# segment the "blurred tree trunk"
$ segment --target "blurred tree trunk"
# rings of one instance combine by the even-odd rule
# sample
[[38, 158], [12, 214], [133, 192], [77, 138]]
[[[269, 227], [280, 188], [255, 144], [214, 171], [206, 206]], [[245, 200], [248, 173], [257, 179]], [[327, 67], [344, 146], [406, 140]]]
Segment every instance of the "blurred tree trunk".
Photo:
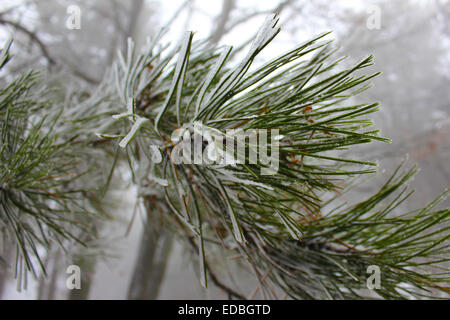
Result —
[[235, 0], [223, 0], [221, 13], [219, 15], [215, 20], [216, 20], [216, 24], [214, 26], [210, 36], [210, 42], [214, 44], [216, 44], [220, 41], [223, 36], [225, 32], [227, 23], [231, 14], [231, 13], [235, 6]]
[[[128, 299], [139, 300], [148, 300], [157, 298], [161, 284], [163, 280], [169, 255], [173, 244], [173, 234], [162, 226], [157, 217], [153, 215], [146, 224], [142, 233], [138, 254], [128, 293]], [[150, 206], [148, 198], [145, 198], [147, 211], [149, 211]], [[152, 214], [156, 211], [152, 209]], [[150, 211], [147, 216], [150, 217]]]
[[122, 52], [126, 52], [127, 50], [127, 46], [128, 38], [136, 35], [136, 27], [139, 20], [140, 14], [142, 12], [143, 8], [143, 0], [133, 0], [131, 6], [130, 4], [129, 12], [129, 16], [127, 25], [125, 29], [123, 43]]
[[1, 256], [4, 261], [0, 261], [0, 300], [2, 299], [3, 295], [5, 292], [5, 288], [9, 275], [9, 270], [10, 266], [9, 262], [11, 259], [11, 246], [7, 245], [6, 245], [3, 251]]
[[[95, 273], [95, 269], [97, 261], [97, 256], [91, 254], [87, 254], [82, 250], [72, 257], [72, 263], [80, 268], [81, 274], [81, 289], [73, 289], [69, 291], [68, 300], [88, 300], [92, 282]], [[81, 239], [86, 243], [88, 243], [96, 238], [98, 234], [97, 228], [95, 226], [93, 221], [92, 223], [94, 226], [88, 234]]]
[[4, 291], [4, 289], [7, 277], [7, 269], [4, 267], [0, 267], [0, 300], [2, 299]]
[[[80, 254], [72, 260], [74, 264], [80, 267], [81, 271], [81, 289], [75, 289], [70, 291], [69, 296], [69, 300], [88, 300], [90, 291], [92, 285], [92, 281], [95, 273], [95, 269], [97, 261], [97, 257], [93, 256], [88, 256], [84, 254]], [[128, 38], [137, 36], [136, 27], [143, 9], [144, 1], [142, 0], [133, 0], [129, 7], [129, 11], [127, 24], [123, 34], [123, 52], [125, 53], [127, 49], [127, 44]], [[117, 14], [120, 14], [117, 3], [114, 0], [113, 5], [116, 27], [119, 25], [119, 18]], [[117, 36], [112, 39], [110, 51], [113, 52], [115, 49], [117, 41]], [[110, 63], [113, 57], [111, 54], [107, 59]], [[100, 204], [99, 202], [95, 207], [99, 208]], [[87, 242], [94, 239], [86, 239]], [[97, 234], [95, 229], [93, 235]], [[103, 227], [100, 224], [98, 228]]]
[[[61, 253], [59, 249], [52, 254], [50, 251], [47, 255], [45, 263], [45, 266], [49, 276], [45, 277], [44, 275], [40, 278], [38, 286], [37, 300], [55, 300], [56, 294], [57, 282], [60, 270], [60, 266], [59, 262], [61, 257]], [[48, 266], [51, 265], [51, 268]]]
[[73, 260], [73, 264], [79, 266], [81, 271], [81, 289], [76, 289], [70, 290], [69, 296], [69, 300], [88, 300], [96, 264], [96, 258], [92, 256], [84, 256], [80, 255]]
[[[71, 300], [85, 300], [89, 299], [89, 295], [92, 285], [92, 281], [95, 273], [95, 269], [97, 261], [97, 257], [92, 255], [78, 254], [73, 260], [73, 264], [79, 266], [81, 271], [81, 289], [77, 290], [78, 289], [71, 290], [68, 297]], [[144, 1], [142, 0], [132, 0], [131, 4], [127, 6], [128, 14], [126, 26], [123, 32], [123, 45], [122, 50], [125, 54], [127, 50], [127, 42], [129, 37], [137, 37], [138, 33], [136, 28], [142, 11], [143, 11]], [[118, 28], [120, 24], [119, 18], [120, 10], [117, 1], [112, 2], [116, 28]], [[110, 54], [106, 60], [110, 63], [113, 58], [113, 52], [115, 51], [117, 43], [117, 37], [113, 37], [110, 49]], [[93, 205], [102, 212], [101, 202], [95, 199], [91, 199]], [[100, 228], [103, 226], [99, 223], [96, 228]], [[84, 240], [87, 242], [94, 239], [90, 238]], [[97, 235], [97, 230], [93, 230], [93, 234]]]

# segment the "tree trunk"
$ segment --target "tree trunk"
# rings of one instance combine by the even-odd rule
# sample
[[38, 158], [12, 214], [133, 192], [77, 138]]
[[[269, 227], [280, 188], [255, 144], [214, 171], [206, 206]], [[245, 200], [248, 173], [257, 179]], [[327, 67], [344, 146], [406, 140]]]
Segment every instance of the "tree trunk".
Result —
[[[72, 263], [80, 268], [81, 274], [81, 289], [73, 289], [69, 291], [68, 300], [87, 300], [89, 297], [90, 290], [93, 278], [95, 273], [95, 269], [97, 262], [97, 255], [87, 254], [84, 252], [84, 248], [80, 248], [78, 252], [72, 257]], [[94, 221], [87, 221], [93, 225], [92, 226], [91, 230], [80, 239], [84, 242], [88, 244], [92, 241], [98, 237], [98, 231], [103, 225]], [[100, 211], [102, 210], [101, 205], [99, 205], [95, 198], [91, 198], [91, 203], [93, 207], [97, 207]]]
[[11, 251], [12, 251], [10, 246], [5, 246], [5, 248], [1, 256], [4, 261], [0, 261], [0, 300], [2, 299], [3, 295], [5, 292], [5, 288], [9, 275], [10, 265], [9, 261], [11, 260]]
[[96, 262], [97, 260], [95, 256], [84, 256], [80, 254], [79, 256], [73, 259], [73, 264], [79, 266], [81, 271], [81, 289], [74, 289], [70, 291], [68, 299], [71, 300], [88, 300], [91, 286], [93, 278], [95, 271]]
[[143, 9], [143, 0], [133, 0], [129, 10], [128, 22], [124, 32], [124, 36], [122, 48], [122, 52], [126, 53], [127, 49], [128, 36], [129, 37], [135, 37], [136, 35], [136, 28], [140, 15], [140, 14]]
[[[137, 300], [145, 300], [156, 299], [164, 276], [168, 258], [173, 244], [173, 236], [171, 232], [163, 227], [158, 221], [157, 216], [155, 219], [151, 219], [146, 224], [142, 233], [138, 255], [128, 293], [128, 299]], [[146, 199], [145, 201], [150, 202]]]
[[[41, 276], [39, 283], [38, 288], [37, 300], [54, 300], [56, 296], [57, 284], [59, 273], [61, 271], [59, 262], [61, 258], [61, 253], [58, 248], [53, 255], [51, 251], [47, 253], [47, 255], [45, 263], [48, 274], [47, 278], [46, 276]], [[51, 264], [51, 269], [47, 267]]]

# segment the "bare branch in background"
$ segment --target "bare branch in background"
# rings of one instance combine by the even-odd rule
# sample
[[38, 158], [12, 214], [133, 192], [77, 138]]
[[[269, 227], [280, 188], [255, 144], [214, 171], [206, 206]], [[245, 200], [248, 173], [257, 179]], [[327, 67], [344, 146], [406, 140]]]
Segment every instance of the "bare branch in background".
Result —
[[[9, 25], [22, 32], [29, 36], [29, 37], [39, 48], [41, 52], [43, 57], [48, 61], [50, 67], [54, 67], [59, 65], [55, 58], [51, 56], [48, 49], [44, 43], [40, 39], [36, 33], [28, 29], [22, 25], [16, 22], [0, 18], [0, 25]], [[98, 80], [91, 77], [85, 74], [76, 67], [72, 65], [70, 68], [72, 73], [76, 76], [92, 84], [98, 84], [99, 82]], [[68, 64], [69, 65], [68, 61], [64, 61]]]
[[183, 10], [190, 4], [191, 4], [192, 0], [185, 0], [178, 8], [172, 16], [164, 25], [165, 28], [170, 26], [173, 22], [175, 20], [176, 20]]
[[[267, 15], [272, 13], [281, 14], [285, 9], [294, 4], [295, 0], [289, 0], [281, 1], [274, 7], [270, 9], [266, 10], [258, 10], [251, 12], [246, 12], [242, 14], [242, 16], [237, 19], [230, 19], [231, 12], [235, 5], [233, 1], [224, 0], [222, 11], [218, 18], [216, 20], [218, 21], [210, 37], [210, 41], [213, 43], [217, 43], [227, 34], [233, 30], [238, 26], [248, 21], [253, 18], [258, 16]], [[228, 2], [233, 2], [233, 6], [232, 8]]]
[[122, 48], [122, 52], [126, 52], [128, 38], [133, 36], [135, 32], [137, 23], [138, 23], [140, 12], [142, 11], [143, 5], [143, 0], [133, 0], [131, 6], [129, 13], [128, 20], [128, 24], [125, 28], [123, 42]]
[[226, 30], [226, 26], [229, 19], [231, 13], [235, 6], [235, 0], [223, 0], [221, 13], [219, 15], [215, 20], [217, 21], [211, 33], [210, 38], [210, 42], [214, 44], [218, 43], [220, 40], [224, 35]]
[[22, 32], [28, 35], [32, 41], [36, 43], [40, 49], [42, 53], [42, 54], [47, 60], [50, 66], [52, 66], [56, 65], [56, 60], [52, 57], [48, 51], [47, 47], [45, 45], [40, 39], [35, 32], [32, 31], [20, 24], [12, 21], [1, 18], [0, 19], [0, 24], [3, 25], [9, 25]]
[[69, 70], [72, 74], [81, 79], [91, 84], [97, 84], [101, 81], [99, 80], [94, 78], [80, 70], [80, 68], [71, 61], [65, 57], [61, 57], [61, 59], [64, 64]]
[[8, 261], [10, 261], [12, 255], [12, 251], [13, 251], [10, 244], [5, 244], [0, 256], [0, 299], [2, 298], [5, 291], [5, 287], [8, 279], [9, 278], [10, 268]]
[[[15, 4], [11, 6], [10, 7], [5, 9], [4, 11], [0, 12], [0, 16], [10, 13], [15, 10], [22, 7], [34, 2], [36, 0], [27, 0], [17, 4]], [[44, 0], [40, 0], [42, 1]]]
[[272, 13], [281, 14], [283, 10], [287, 8], [288, 6], [293, 4], [295, 0], [284, 0], [286, 1], [281, 1], [277, 6], [273, 8], [268, 10], [256, 11], [249, 13], [244, 14], [241, 18], [230, 22], [225, 32], [227, 33], [229, 32], [236, 27], [236, 26], [246, 22], [252, 18], [262, 15], [267, 15]]

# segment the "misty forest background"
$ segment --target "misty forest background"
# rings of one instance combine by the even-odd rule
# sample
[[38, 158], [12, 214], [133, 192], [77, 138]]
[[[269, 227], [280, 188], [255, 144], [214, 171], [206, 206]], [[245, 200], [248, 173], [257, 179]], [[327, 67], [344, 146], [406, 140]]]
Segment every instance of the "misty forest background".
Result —
[[[372, 69], [384, 73], [375, 79], [373, 88], [354, 98], [363, 101], [380, 101], [382, 109], [374, 115], [376, 126], [382, 130], [382, 135], [393, 140], [392, 144], [376, 142], [369, 145], [351, 149], [352, 157], [362, 160], [379, 160], [379, 175], [345, 196], [349, 201], [373, 193], [383, 182], [383, 173], [392, 172], [406, 155], [422, 169], [411, 185], [418, 191], [401, 209], [410, 210], [423, 206], [450, 185], [450, 1], [438, 0], [330, 1], [326, 0], [242, 1], [231, 0], [215, 1], [199, 0], [177, 1], [111, 0], [81, 1], [69, 0], [9, 1], [1, 0], [0, 5], [0, 43], [4, 44], [11, 35], [15, 38], [11, 51], [14, 57], [6, 71], [9, 79], [32, 68], [41, 71], [50, 85], [76, 92], [98, 84], [119, 50], [125, 52], [128, 37], [132, 37], [141, 46], [164, 25], [170, 25], [170, 30], [164, 39], [176, 42], [185, 30], [194, 30], [196, 39], [206, 38], [213, 43], [222, 43], [236, 46], [247, 45], [268, 13], [279, 12], [282, 32], [258, 58], [258, 64], [322, 32], [332, 30], [341, 54], [351, 57], [344, 62], [349, 64], [372, 53], [376, 62]], [[116, 299], [133, 298], [131, 283], [139, 283], [144, 274], [135, 263], [150, 258], [154, 272], [153, 287], [146, 298], [180, 299], [207, 298], [227, 298], [226, 294], [214, 286], [207, 290], [201, 289], [190, 254], [178, 241], [169, 235], [156, 243], [149, 242], [142, 230], [146, 217], [139, 211], [133, 220], [135, 188], [123, 183], [120, 174], [113, 178], [107, 197], [110, 218], [97, 227], [99, 237], [89, 249], [72, 244], [67, 255], [56, 247], [44, 257], [49, 274], [47, 278], [29, 279], [28, 290], [17, 292], [12, 268], [6, 270], [0, 269], [0, 299], [43, 299], [109, 298]], [[225, 278], [231, 278], [235, 285], [249, 295], [257, 284], [244, 269], [236, 269], [226, 261], [217, 260], [215, 265]], [[89, 258], [89, 268], [82, 270], [85, 283], [90, 284], [77, 293], [65, 289], [66, 267], [79, 261], [80, 257]], [[81, 9], [81, 30], [70, 30], [65, 27], [68, 5], [77, 4]], [[381, 8], [381, 29], [367, 28], [368, 10], [372, 4]], [[447, 199], [443, 206], [448, 207], [450, 203]]]

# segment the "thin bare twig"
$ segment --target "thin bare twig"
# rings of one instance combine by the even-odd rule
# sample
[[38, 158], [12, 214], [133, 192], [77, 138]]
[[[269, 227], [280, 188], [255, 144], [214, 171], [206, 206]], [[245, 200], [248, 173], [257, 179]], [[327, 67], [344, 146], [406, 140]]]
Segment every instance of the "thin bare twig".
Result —
[[47, 59], [48, 63], [52, 66], [56, 65], [56, 60], [50, 55], [46, 46], [45, 45], [36, 34], [36, 33], [28, 29], [22, 25], [16, 22], [1, 18], [0, 19], [0, 24], [3, 25], [9, 25], [24, 33], [28, 35], [32, 41], [33, 41], [37, 44], [41, 51], [43, 56]]
[[168, 28], [173, 22], [180, 14], [185, 8], [189, 3], [190, 5], [191, 0], [185, 0], [178, 8], [169, 20], [164, 24], [163, 28]]
[[255, 11], [251, 13], [246, 13], [240, 18], [232, 21], [228, 21], [226, 22], [226, 26], [223, 31], [222, 37], [227, 34], [239, 25], [246, 22], [255, 17], [262, 15], [267, 15], [271, 13], [281, 14], [281, 12], [291, 4], [295, 1], [293, 0], [287, 0], [283, 1], [279, 1], [281, 2], [275, 7], [271, 9], [265, 10]]
[[220, 40], [226, 33], [226, 26], [229, 21], [229, 18], [233, 9], [235, 8], [235, 0], [223, 0], [222, 9], [221, 13], [219, 15], [216, 19], [217, 22], [211, 33], [209, 41], [214, 44], [217, 44]]

